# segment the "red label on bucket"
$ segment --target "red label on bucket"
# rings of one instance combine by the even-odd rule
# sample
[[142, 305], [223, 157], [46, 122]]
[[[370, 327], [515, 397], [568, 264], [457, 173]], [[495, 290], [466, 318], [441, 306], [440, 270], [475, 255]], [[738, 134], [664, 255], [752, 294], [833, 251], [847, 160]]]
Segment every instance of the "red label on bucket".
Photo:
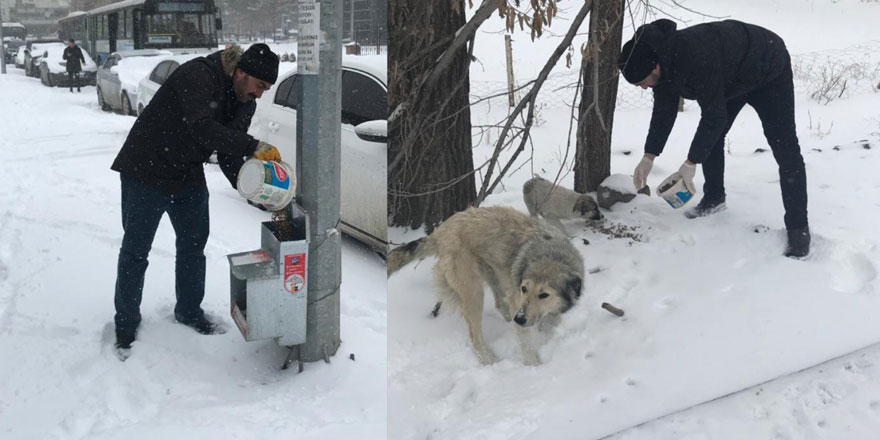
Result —
[[297, 293], [301, 291], [305, 285], [306, 277], [306, 256], [303, 252], [299, 254], [285, 255], [284, 258], [284, 286], [287, 291], [291, 293]]
[[290, 189], [290, 181], [287, 172], [278, 164], [274, 162], [266, 162], [265, 166], [266, 170], [265, 183], [279, 188], [286, 189]]
[[276, 163], [273, 162], [273, 166], [275, 170], [275, 173], [278, 177], [278, 179], [284, 181], [288, 179], [288, 177], [286, 171]]

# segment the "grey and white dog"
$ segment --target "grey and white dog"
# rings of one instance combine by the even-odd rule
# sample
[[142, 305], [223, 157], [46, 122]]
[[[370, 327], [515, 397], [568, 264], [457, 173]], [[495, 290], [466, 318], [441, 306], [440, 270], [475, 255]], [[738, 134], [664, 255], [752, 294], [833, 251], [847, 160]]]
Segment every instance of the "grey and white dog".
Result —
[[581, 296], [584, 277], [584, 263], [581, 255], [563, 234], [543, 220], [506, 207], [470, 208], [453, 215], [428, 236], [401, 246], [391, 251], [388, 256], [388, 276], [412, 262], [432, 255], [438, 257], [432, 271], [439, 299], [455, 307], [466, 320], [472, 345], [480, 361], [484, 364], [494, 363], [499, 359], [484, 342], [482, 330], [483, 284], [488, 284], [493, 292], [496, 307], [507, 322], [514, 321], [524, 364], [535, 365], [541, 363], [538, 354], [531, 342], [530, 328], [540, 323], [542, 327], [551, 327], [557, 323], [561, 314], [572, 308]]
[[540, 215], [553, 225], [565, 233], [567, 231], [560, 220], [578, 217], [591, 220], [602, 220], [602, 215], [595, 200], [589, 194], [582, 194], [556, 184], [539, 176], [535, 176], [523, 185], [523, 196], [527, 208], [531, 216]]

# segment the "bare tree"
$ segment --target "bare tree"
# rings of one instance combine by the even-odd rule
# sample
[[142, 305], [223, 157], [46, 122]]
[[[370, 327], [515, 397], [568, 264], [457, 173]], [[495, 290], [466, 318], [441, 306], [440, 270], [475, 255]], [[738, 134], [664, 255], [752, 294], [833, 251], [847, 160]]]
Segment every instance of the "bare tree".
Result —
[[608, 0], [593, 3], [590, 21], [589, 38], [582, 64], [582, 75], [584, 82], [579, 109], [574, 187], [576, 191], [583, 192], [594, 191], [610, 173], [610, 156], [611, 138], [618, 85], [618, 76], [617, 61], [621, 46], [625, 2], [621, 0]]
[[389, 120], [388, 173], [388, 205], [390, 225], [416, 227], [424, 225], [430, 230], [441, 221], [473, 204], [476, 198], [471, 135], [468, 70], [472, 55], [474, 36], [480, 25], [496, 11], [505, 18], [509, 31], [518, 25], [523, 31], [528, 26], [533, 38], [539, 37], [545, 24], [549, 24], [556, 12], [556, 0], [530, 0], [531, 10], [520, 10], [520, 0], [483, 0], [469, 21], [465, 19], [464, 0], [392, 0], [389, 4], [389, 107], [392, 111]]
[[[453, 213], [465, 209], [472, 201], [474, 196], [473, 165], [471, 149], [468, 70], [470, 59], [466, 47], [462, 45], [445, 58], [449, 64], [443, 75], [438, 75], [432, 86], [423, 88], [419, 101], [389, 119], [388, 170], [388, 196], [389, 224], [416, 228], [426, 224], [429, 229]], [[389, 108], [394, 109], [406, 101], [445, 51], [457, 32], [466, 22], [463, 8], [456, 9], [450, 0], [392, 0], [389, 5]], [[391, 159], [401, 155], [406, 157], [395, 164]]]

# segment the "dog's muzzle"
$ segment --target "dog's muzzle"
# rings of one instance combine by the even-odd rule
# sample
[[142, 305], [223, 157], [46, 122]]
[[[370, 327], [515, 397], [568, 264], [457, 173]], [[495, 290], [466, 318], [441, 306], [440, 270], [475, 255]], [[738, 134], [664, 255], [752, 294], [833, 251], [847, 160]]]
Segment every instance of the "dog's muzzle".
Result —
[[514, 318], [514, 322], [519, 325], [521, 326], [525, 326], [527, 322], [527, 318], [526, 318], [524, 309], [520, 309], [517, 313]]

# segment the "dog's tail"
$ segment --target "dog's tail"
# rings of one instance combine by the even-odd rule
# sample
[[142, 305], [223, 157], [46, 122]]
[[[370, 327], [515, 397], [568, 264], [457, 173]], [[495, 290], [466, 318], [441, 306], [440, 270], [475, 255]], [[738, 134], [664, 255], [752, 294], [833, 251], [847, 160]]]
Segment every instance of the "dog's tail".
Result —
[[436, 243], [430, 235], [407, 243], [394, 249], [388, 254], [387, 263], [387, 274], [389, 276], [408, 264], [416, 260], [419, 260], [437, 253], [437, 248]]

